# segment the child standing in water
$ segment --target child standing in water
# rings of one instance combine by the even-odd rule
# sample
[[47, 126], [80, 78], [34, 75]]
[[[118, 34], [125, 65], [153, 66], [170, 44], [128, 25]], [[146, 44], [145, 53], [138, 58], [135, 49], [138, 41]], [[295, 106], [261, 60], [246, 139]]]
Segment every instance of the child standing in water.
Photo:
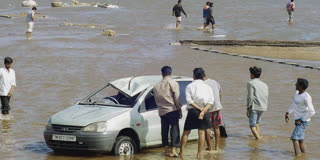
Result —
[[305, 154], [304, 139], [304, 133], [305, 129], [309, 122], [311, 117], [315, 115], [315, 112], [314, 107], [312, 103], [312, 99], [310, 95], [305, 91], [308, 87], [308, 82], [307, 80], [302, 78], [298, 78], [296, 84], [295, 83], [296, 89], [296, 91], [293, 102], [289, 108], [285, 115], [285, 119], [287, 123], [289, 121], [289, 117], [288, 116], [292, 113], [294, 113], [295, 124], [295, 128], [292, 134], [291, 139], [293, 141], [293, 145], [296, 157], [297, 156], [299, 155], [299, 147], [301, 151], [301, 152]]

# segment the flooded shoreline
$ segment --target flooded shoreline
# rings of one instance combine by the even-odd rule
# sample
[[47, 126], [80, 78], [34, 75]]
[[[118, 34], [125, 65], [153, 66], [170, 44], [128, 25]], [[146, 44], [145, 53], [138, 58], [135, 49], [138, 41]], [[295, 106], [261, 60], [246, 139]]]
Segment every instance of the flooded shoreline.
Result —
[[[295, 82], [298, 77], [303, 77], [309, 80], [310, 85], [308, 91], [312, 97], [316, 112], [320, 102], [320, 71], [260, 61], [193, 50], [186, 46], [170, 46], [169, 43], [185, 39], [206, 39], [210, 40], [229, 39], [262, 39], [296, 41], [320, 41], [318, 5], [320, 1], [312, 0], [305, 2], [297, 2], [297, 10], [292, 25], [287, 24], [287, 17], [284, 7], [285, 3], [274, 0], [253, 2], [248, 0], [239, 1], [229, 0], [215, 2], [216, 26], [216, 32], [205, 32], [195, 29], [202, 25], [202, 8], [205, 1], [197, 1], [185, 0], [183, 4], [186, 12], [191, 16], [181, 22], [182, 30], [174, 30], [175, 19], [171, 15], [171, 10], [176, 1], [137, 0], [133, 3], [128, 0], [110, 2], [121, 7], [117, 9], [109, 9], [89, 7], [51, 8], [49, 0], [39, 1], [38, 11], [49, 18], [36, 20], [34, 31], [29, 41], [25, 35], [26, 27], [25, 18], [0, 19], [0, 60], [9, 55], [14, 60], [13, 68], [16, 72], [17, 86], [11, 102], [12, 108], [11, 112], [15, 120], [7, 122], [1, 120], [0, 149], [0, 155], [2, 159], [37, 159], [42, 160], [77, 159], [90, 159], [94, 160], [105, 159], [170, 159], [163, 156], [162, 148], [146, 149], [131, 157], [120, 157], [107, 154], [70, 155], [56, 154], [46, 146], [43, 137], [43, 131], [47, 121], [50, 116], [74, 104], [90, 92], [102, 86], [109, 81], [120, 78], [141, 75], [154, 75], [160, 74], [160, 68], [164, 65], [172, 66], [174, 75], [192, 76], [192, 70], [196, 67], [202, 67], [206, 70], [207, 76], [218, 81], [222, 88], [222, 103], [224, 107], [222, 112], [229, 136], [221, 141], [221, 152], [204, 153], [203, 159], [264, 159], [294, 159], [292, 144], [289, 138], [294, 126], [291, 120], [287, 125], [284, 120], [284, 114], [293, 99]], [[264, 138], [260, 143], [250, 138], [251, 133], [248, 126], [248, 120], [245, 115], [246, 83], [249, 79], [249, 73], [248, 68], [256, 64], [263, 69], [261, 79], [269, 85], [270, 92], [269, 109], [263, 116], [261, 131]], [[305, 141], [307, 153], [299, 159], [319, 159], [320, 153], [316, 152], [320, 147], [319, 140], [319, 132], [320, 119], [317, 113], [306, 129], [307, 136]], [[21, 13], [29, 10], [20, 6], [20, 1], [2, 0], [0, 4], [1, 14]], [[65, 22], [76, 24], [93, 24], [106, 26], [116, 31], [117, 35], [113, 37], [105, 37], [100, 35], [102, 28], [96, 28], [73, 26], [59, 26]], [[187, 144], [184, 159], [194, 159], [197, 146], [196, 142]], [[234, 48], [234, 52], [243, 50], [243, 53], [256, 52], [248, 48]], [[268, 49], [273, 55], [278, 50]], [[90, 4], [93, 0], [82, 1]], [[318, 61], [305, 61], [310, 64]]]

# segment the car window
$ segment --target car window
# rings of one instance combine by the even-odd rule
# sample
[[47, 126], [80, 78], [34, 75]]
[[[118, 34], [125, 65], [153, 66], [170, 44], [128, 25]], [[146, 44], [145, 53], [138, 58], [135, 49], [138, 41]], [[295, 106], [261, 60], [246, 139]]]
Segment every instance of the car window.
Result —
[[145, 99], [145, 107], [147, 111], [152, 110], [158, 109], [157, 108], [157, 107], [153, 93], [154, 92], [149, 92], [149, 93]]
[[193, 81], [178, 81], [179, 86], [180, 90], [180, 101], [182, 105], [185, 105], [187, 103], [186, 100], [186, 96], [185, 92], [186, 86], [192, 82]]
[[144, 112], [154, 110], [158, 109], [157, 108], [157, 107], [154, 96], [152, 91], [150, 92], [149, 92], [147, 96], [146, 96], [144, 101], [141, 105], [139, 111], [140, 112]]

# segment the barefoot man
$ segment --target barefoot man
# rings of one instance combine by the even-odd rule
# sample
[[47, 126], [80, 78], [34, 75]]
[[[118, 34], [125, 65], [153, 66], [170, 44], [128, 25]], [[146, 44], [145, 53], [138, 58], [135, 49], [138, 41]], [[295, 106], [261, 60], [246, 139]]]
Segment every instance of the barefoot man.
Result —
[[178, 0], [178, 4], [176, 4], [173, 8], [172, 12], [172, 16], [175, 16], [176, 18], [176, 29], [178, 29], [180, 25], [181, 21], [181, 11], [187, 18], [188, 16], [184, 10], [182, 6], [182, 0]]
[[247, 83], [247, 110], [246, 114], [249, 119], [249, 125], [252, 132], [254, 136], [257, 140], [261, 138], [260, 127], [261, 118], [263, 111], [267, 111], [268, 103], [268, 86], [263, 82], [259, 79], [262, 71], [261, 68], [254, 66], [255, 67], [250, 67], [249, 72], [250, 70], [250, 76], [251, 80]]
[[34, 6], [31, 11], [28, 11], [26, 19], [27, 25], [27, 30], [26, 34], [31, 34], [33, 32], [34, 22], [34, 17], [35, 13], [37, 10], [36, 6], [35, 8]]
[[12, 69], [11, 68], [13, 61], [10, 57], [6, 57], [4, 60], [4, 64], [5, 66], [4, 68], [0, 68], [0, 95], [2, 108], [1, 106], [1, 112], [3, 116], [4, 119], [8, 119], [9, 118], [9, 114], [10, 106], [9, 104], [11, 96], [12, 97], [14, 89], [16, 85], [15, 71]]

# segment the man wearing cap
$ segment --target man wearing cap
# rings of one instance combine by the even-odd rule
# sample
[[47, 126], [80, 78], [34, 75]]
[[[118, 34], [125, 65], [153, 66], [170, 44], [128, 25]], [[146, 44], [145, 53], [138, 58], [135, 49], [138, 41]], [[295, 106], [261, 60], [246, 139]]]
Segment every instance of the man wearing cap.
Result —
[[181, 21], [181, 11], [187, 18], [188, 16], [185, 12], [182, 6], [182, 0], [178, 0], [178, 4], [176, 4], [173, 8], [172, 12], [172, 16], [175, 16], [176, 18], [176, 28], [179, 28]]

